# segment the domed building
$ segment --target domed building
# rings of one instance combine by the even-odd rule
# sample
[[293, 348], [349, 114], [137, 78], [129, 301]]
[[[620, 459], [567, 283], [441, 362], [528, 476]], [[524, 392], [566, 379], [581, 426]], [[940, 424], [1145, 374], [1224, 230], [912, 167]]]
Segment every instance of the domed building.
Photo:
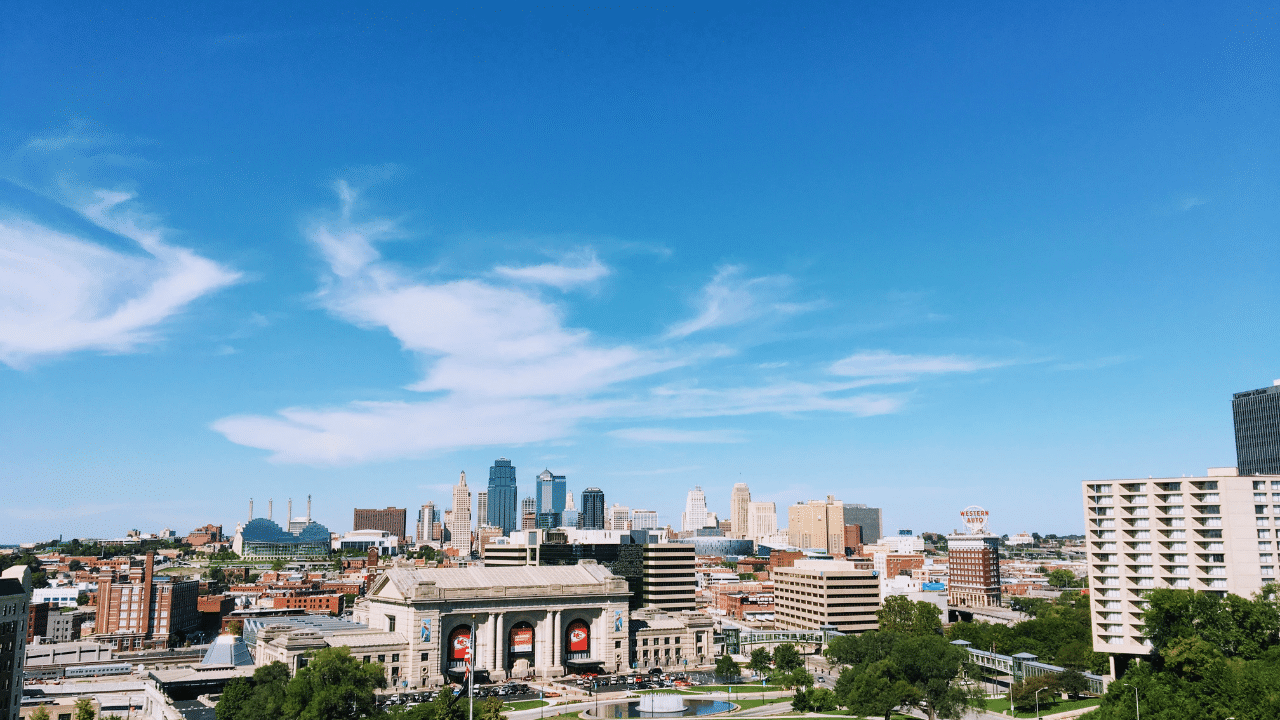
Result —
[[280, 559], [287, 560], [325, 558], [331, 553], [331, 533], [326, 527], [310, 519], [310, 504], [308, 500], [308, 516], [289, 522], [293, 532], [283, 529], [270, 518], [252, 518], [244, 525], [237, 524], [232, 546], [233, 551], [243, 558]]

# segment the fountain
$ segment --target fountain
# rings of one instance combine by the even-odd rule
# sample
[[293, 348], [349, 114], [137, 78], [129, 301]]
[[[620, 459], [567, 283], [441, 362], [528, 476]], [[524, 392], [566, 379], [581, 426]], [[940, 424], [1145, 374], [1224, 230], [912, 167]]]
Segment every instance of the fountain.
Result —
[[638, 704], [639, 711], [647, 715], [683, 715], [686, 709], [683, 696], [677, 693], [651, 693], [641, 697]]
[[733, 710], [736, 706], [729, 702], [684, 696], [674, 692], [658, 692], [644, 694], [637, 700], [614, 703], [600, 707], [598, 716], [588, 712], [587, 717], [606, 719], [642, 718], [675, 718], [717, 714]]

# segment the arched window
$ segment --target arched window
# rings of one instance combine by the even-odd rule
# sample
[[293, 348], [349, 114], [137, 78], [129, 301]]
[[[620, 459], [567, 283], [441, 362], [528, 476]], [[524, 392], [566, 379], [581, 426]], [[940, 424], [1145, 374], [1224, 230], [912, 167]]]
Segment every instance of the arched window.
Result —
[[567, 625], [565, 643], [568, 660], [585, 660], [590, 658], [590, 632], [589, 625], [583, 620], [579, 619], [573, 621]]
[[508, 645], [508, 656], [517, 655], [532, 655], [534, 651], [534, 628], [529, 622], [519, 622], [509, 630]]

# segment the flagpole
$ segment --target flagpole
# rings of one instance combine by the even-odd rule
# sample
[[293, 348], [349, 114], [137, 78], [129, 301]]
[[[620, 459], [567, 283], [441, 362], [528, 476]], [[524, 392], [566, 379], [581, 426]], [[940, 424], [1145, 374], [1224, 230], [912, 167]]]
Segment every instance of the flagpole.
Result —
[[471, 633], [468, 662], [470, 667], [468, 692], [469, 696], [469, 720], [474, 720], [474, 688], [475, 666], [475, 615], [472, 615]]

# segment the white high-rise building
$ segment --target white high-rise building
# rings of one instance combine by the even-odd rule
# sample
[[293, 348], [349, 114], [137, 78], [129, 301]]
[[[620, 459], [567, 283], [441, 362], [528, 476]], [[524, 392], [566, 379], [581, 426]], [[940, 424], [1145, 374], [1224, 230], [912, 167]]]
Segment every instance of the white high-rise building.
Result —
[[484, 490], [476, 492], [476, 518], [477, 526], [482, 525], [487, 525], [488, 511], [488, 492]]
[[649, 510], [637, 509], [632, 511], [632, 530], [647, 530], [660, 529], [659, 519], [657, 511]]
[[469, 554], [471, 550], [471, 493], [467, 487], [465, 472], [461, 472], [459, 484], [453, 488], [453, 506], [449, 523], [450, 535], [449, 545], [457, 549], [465, 555]]
[[609, 529], [623, 531], [632, 529], [630, 508], [619, 504], [615, 504], [610, 508], [609, 515]]
[[748, 538], [749, 518], [749, 506], [751, 502], [751, 495], [748, 485], [744, 483], [736, 483], [733, 487], [730, 500], [730, 511], [731, 533], [734, 538]]
[[705, 495], [700, 486], [696, 486], [687, 496], [685, 511], [682, 515], [681, 530], [686, 531], [696, 530], [707, 526], [708, 514]]
[[570, 528], [577, 528], [579, 524], [579, 512], [576, 508], [574, 501], [574, 496], [572, 492], [566, 491], [566, 505], [564, 510], [561, 514], [562, 518], [561, 523], [561, 527]]
[[1238, 476], [1235, 468], [1210, 468], [1207, 477], [1191, 477], [1093, 481], [1082, 482], [1088, 561], [1093, 645], [1094, 651], [1118, 654], [1147, 655], [1151, 647], [1141, 631], [1141, 615], [1146, 606], [1145, 594], [1155, 588], [1174, 588], [1250, 597], [1265, 584], [1277, 580], [1276, 545], [1280, 528], [1280, 476]]
[[748, 512], [747, 537], [758, 542], [763, 538], [778, 533], [776, 503], [771, 502], [750, 502], [748, 506]]

